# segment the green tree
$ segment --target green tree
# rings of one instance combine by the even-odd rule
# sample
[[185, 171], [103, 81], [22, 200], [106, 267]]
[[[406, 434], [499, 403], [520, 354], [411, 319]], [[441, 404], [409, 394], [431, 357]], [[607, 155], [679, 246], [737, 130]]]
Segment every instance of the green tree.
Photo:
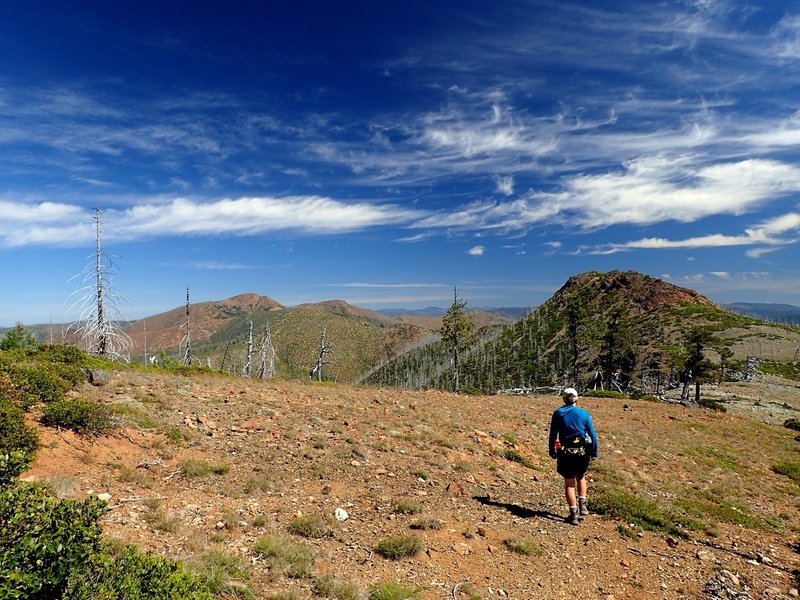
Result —
[[567, 349], [571, 372], [572, 385], [579, 386], [581, 371], [588, 367], [587, 360], [588, 351], [591, 347], [596, 336], [597, 323], [593, 321], [590, 309], [590, 305], [593, 298], [592, 290], [587, 287], [580, 287], [568, 299], [566, 309]]
[[714, 364], [705, 357], [704, 350], [712, 343], [713, 337], [711, 331], [703, 327], [695, 327], [690, 330], [685, 339], [686, 357], [681, 374], [683, 383], [682, 400], [688, 400], [690, 384], [695, 383], [695, 403], [699, 403], [701, 384], [708, 381], [714, 369]]
[[603, 383], [611, 390], [615, 381], [621, 386], [628, 383], [636, 366], [636, 337], [626, 310], [623, 306], [617, 306], [611, 312], [605, 333], [602, 338], [598, 362], [603, 374]]
[[460, 385], [459, 379], [460, 375], [460, 359], [464, 352], [476, 342], [475, 325], [472, 320], [464, 311], [467, 302], [458, 298], [457, 290], [454, 286], [454, 301], [448, 309], [444, 317], [440, 333], [442, 341], [451, 357], [453, 368], [453, 377], [454, 391], [458, 392]]
[[5, 333], [0, 341], [0, 350], [8, 350], [24, 348], [32, 348], [38, 345], [33, 332], [28, 328], [24, 326], [22, 322], [17, 322], [16, 326]]

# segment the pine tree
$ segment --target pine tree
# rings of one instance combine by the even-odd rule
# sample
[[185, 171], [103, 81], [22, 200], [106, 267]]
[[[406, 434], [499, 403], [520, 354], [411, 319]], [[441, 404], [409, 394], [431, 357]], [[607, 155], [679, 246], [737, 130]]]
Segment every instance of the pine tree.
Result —
[[5, 332], [0, 343], [0, 350], [6, 350], [30, 348], [38, 345], [34, 335], [33, 331], [24, 326], [22, 322], [17, 322], [15, 327]]
[[457, 393], [460, 388], [460, 359], [464, 352], [476, 342], [475, 325], [471, 318], [463, 310], [468, 302], [458, 299], [457, 288], [454, 287], [454, 301], [448, 309], [444, 317], [440, 333], [442, 340], [452, 359], [453, 375], [453, 388]]

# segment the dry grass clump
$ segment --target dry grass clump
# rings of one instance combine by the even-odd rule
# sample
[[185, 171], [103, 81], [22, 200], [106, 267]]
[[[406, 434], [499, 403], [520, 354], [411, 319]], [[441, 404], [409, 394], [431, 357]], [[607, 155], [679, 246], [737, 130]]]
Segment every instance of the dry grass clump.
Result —
[[326, 575], [315, 578], [313, 585], [313, 590], [315, 594], [335, 600], [364, 600], [366, 596], [365, 592], [357, 585], [352, 583], [339, 581], [331, 575]]
[[543, 556], [543, 549], [537, 544], [531, 541], [520, 537], [512, 536], [512, 537], [505, 539], [503, 543], [511, 552], [526, 556]]
[[313, 549], [304, 544], [297, 543], [287, 537], [279, 535], [268, 535], [257, 540], [253, 546], [253, 552], [263, 558], [270, 567], [270, 574], [273, 579], [283, 575], [294, 578], [310, 577], [316, 556]]
[[376, 547], [376, 552], [385, 558], [393, 560], [414, 556], [420, 552], [423, 548], [423, 544], [421, 540], [414, 536], [396, 536], [381, 540]]
[[325, 519], [316, 515], [304, 515], [293, 518], [289, 525], [289, 531], [294, 534], [309, 538], [313, 538], [318, 539], [326, 537], [330, 534], [330, 530]]

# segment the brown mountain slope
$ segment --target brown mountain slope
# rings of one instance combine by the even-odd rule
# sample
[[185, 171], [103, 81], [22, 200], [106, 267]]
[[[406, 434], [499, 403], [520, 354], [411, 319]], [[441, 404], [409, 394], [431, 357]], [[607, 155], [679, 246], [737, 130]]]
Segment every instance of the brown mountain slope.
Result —
[[[236, 564], [240, 581], [228, 597], [241, 597], [242, 584], [254, 588], [257, 598], [366, 598], [365, 589], [390, 580], [420, 590], [422, 600], [517, 599], [684, 600], [688, 598], [795, 598], [799, 512], [797, 483], [771, 469], [777, 463], [797, 463], [795, 432], [772, 423], [770, 398], [800, 407], [800, 391], [790, 385], [761, 381], [714, 389], [715, 397], [753, 412], [752, 418], [645, 401], [583, 398], [580, 404], [591, 411], [600, 439], [600, 457], [590, 469], [590, 509], [605, 500], [688, 514], [698, 525], [679, 534], [658, 533], [609, 514], [591, 514], [576, 528], [563, 523], [562, 481], [546, 453], [547, 426], [558, 397], [475, 396], [276, 381], [247, 381], [232, 377], [194, 376], [140, 370], [115, 372], [106, 387], [85, 386], [78, 393], [114, 409], [124, 428], [107, 436], [80, 439], [68, 431], [42, 428], [43, 446], [25, 478], [47, 482], [63, 497], [83, 498], [90, 493], [110, 493], [109, 510], [102, 522], [106, 535], [191, 564], [201, 564], [213, 551], [218, 563]], [[256, 541], [270, 535], [282, 545], [300, 544], [315, 557], [308, 569], [289, 576], [253, 550]], [[389, 561], [377, 552], [378, 543], [395, 536], [418, 538], [423, 548], [414, 556]], [[341, 597], [312, 591], [316, 576], [329, 575], [362, 591]], [[289, 530], [298, 515], [319, 519], [328, 532], [311, 540]], [[332, 517], [338, 507], [350, 515], [344, 522]]]
[[714, 303], [694, 290], [677, 286], [635, 271], [612, 271], [607, 273], [589, 272], [571, 277], [553, 296], [558, 302], [565, 303], [576, 289], [585, 288], [592, 290], [595, 294], [607, 298], [612, 298], [621, 294], [632, 316], [657, 311], [665, 308], [678, 307], [686, 303], [697, 304], [714, 307]]
[[302, 308], [324, 312], [328, 312], [345, 316], [366, 319], [385, 324], [394, 324], [398, 322], [397, 319], [372, 311], [354, 306], [343, 300], [330, 300], [314, 303], [308, 303], [299, 305], [293, 308], [298, 309]]
[[[190, 305], [191, 332], [193, 342], [207, 341], [214, 333], [227, 325], [239, 316], [257, 311], [278, 310], [284, 308], [281, 304], [269, 297], [255, 294], [241, 294], [225, 300], [203, 302]], [[186, 308], [183, 306], [133, 322], [126, 330], [133, 340], [132, 354], [136, 355], [144, 353], [146, 335], [147, 349], [151, 354], [159, 350], [178, 347], [182, 339], [186, 334], [185, 326], [186, 320]]]

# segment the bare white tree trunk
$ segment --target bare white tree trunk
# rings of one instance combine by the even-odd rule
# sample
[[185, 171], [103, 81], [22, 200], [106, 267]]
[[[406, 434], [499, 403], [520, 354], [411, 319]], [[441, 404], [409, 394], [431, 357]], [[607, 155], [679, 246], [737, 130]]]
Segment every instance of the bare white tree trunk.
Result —
[[246, 361], [244, 366], [242, 370], [242, 377], [251, 377], [252, 365], [253, 341], [253, 324], [252, 319], [249, 323], [249, 329], [247, 346]]
[[186, 320], [185, 324], [186, 332], [182, 340], [181, 346], [185, 345], [185, 351], [182, 363], [185, 366], [190, 366], [194, 360], [191, 343], [191, 331], [190, 308], [190, 301], [189, 288], [187, 285], [186, 292], [186, 304], [185, 308]]
[[[123, 321], [118, 304], [120, 297], [110, 291], [109, 271], [114, 271], [115, 266], [110, 256], [102, 251], [102, 234], [100, 210], [98, 205], [95, 212], [96, 232], [96, 243], [94, 259], [83, 272], [83, 287], [73, 292], [81, 295], [71, 307], [80, 306], [81, 311], [80, 317], [68, 327], [67, 334], [71, 328], [80, 335], [80, 339], [87, 351], [98, 356], [128, 361], [131, 344], [131, 338], [121, 328], [119, 323]], [[109, 312], [116, 314], [116, 322], [108, 318]]]
[[259, 365], [258, 378], [273, 378], [275, 374], [276, 352], [271, 339], [271, 333], [268, 321], [264, 327], [263, 335], [260, 346], [259, 359]]
[[333, 352], [333, 348], [326, 342], [326, 332], [327, 328], [323, 326], [323, 330], [320, 339], [320, 346], [318, 355], [314, 366], [309, 374], [309, 378], [314, 380], [315, 376], [318, 381], [322, 381], [322, 369], [325, 364], [331, 364], [330, 361], [325, 361], [325, 355]]

